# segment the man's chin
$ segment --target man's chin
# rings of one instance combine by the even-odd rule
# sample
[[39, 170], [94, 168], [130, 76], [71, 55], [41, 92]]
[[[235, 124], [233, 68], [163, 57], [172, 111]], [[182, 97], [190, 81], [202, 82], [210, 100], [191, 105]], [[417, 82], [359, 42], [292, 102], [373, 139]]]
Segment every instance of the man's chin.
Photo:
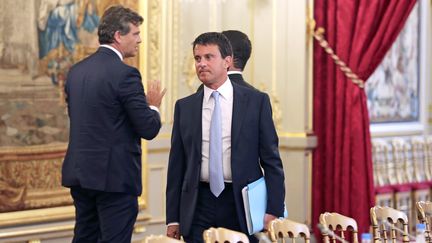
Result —
[[129, 53], [129, 54], [124, 56], [124, 58], [129, 58], [134, 57], [138, 54], [136, 53]]
[[208, 79], [204, 76], [205, 77], [202, 76], [200, 76], [198, 77], [200, 81], [204, 84], [208, 84], [209, 83]]

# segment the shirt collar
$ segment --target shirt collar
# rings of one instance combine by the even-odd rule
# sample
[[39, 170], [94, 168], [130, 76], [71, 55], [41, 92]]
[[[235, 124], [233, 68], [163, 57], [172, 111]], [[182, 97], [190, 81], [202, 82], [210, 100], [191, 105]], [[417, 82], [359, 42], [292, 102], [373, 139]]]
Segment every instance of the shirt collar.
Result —
[[229, 75], [234, 74], [238, 74], [242, 75], [242, 71], [228, 71], [227, 74]]
[[[227, 78], [227, 80], [216, 90], [220, 93], [221, 97], [225, 99], [226, 100], [232, 100], [233, 94], [233, 87], [231, 82], [229, 78]], [[213, 91], [216, 91], [212, 89], [211, 89], [204, 85], [204, 100], [206, 103], [208, 102]]]
[[123, 62], [123, 58], [121, 53], [116, 49], [110, 45], [106, 44], [102, 44], [99, 46], [104, 47], [110, 49], [116, 53]]

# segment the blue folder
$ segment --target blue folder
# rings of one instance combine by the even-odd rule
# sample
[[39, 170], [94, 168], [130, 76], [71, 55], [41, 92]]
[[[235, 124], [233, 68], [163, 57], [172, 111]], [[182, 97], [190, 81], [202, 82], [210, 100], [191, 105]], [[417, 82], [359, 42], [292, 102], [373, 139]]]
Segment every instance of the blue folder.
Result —
[[[249, 184], [242, 189], [242, 193], [243, 199], [247, 225], [248, 229], [248, 233], [251, 235], [258, 232], [262, 231], [264, 227], [264, 216], [266, 212], [267, 206], [267, 194], [266, 185], [264, 177], [261, 178]], [[287, 212], [285, 207], [284, 213], [284, 217], [287, 217]]]

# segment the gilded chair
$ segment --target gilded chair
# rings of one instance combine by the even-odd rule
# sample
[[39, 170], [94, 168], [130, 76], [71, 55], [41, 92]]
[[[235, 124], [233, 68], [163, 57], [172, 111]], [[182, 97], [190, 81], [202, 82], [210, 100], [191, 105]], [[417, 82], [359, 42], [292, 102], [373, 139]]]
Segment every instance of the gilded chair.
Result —
[[424, 146], [425, 152], [425, 156], [426, 178], [428, 181], [432, 180], [432, 136], [430, 135], [426, 137], [425, 142], [425, 148]]
[[389, 184], [393, 184], [397, 183], [395, 180], [396, 176], [395, 165], [393, 162], [391, 155], [393, 152], [391, 144], [387, 140], [374, 138], [372, 141], [372, 151], [373, 169], [375, 192], [375, 205], [385, 206], [389, 206], [393, 207], [394, 203], [394, 188]]
[[172, 238], [169, 237], [164, 235], [149, 235], [151, 236], [147, 236], [144, 240], [144, 243], [184, 243], [184, 241], [179, 240]]
[[[370, 209], [370, 216], [371, 222], [373, 229], [373, 235], [375, 243], [381, 242], [381, 240], [385, 243], [391, 240], [394, 243], [396, 243], [397, 239], [397, 232], [402, 233], [402, 242], [410, 242], [408, 230], [408, 217], [404, 212], [388, 207], [375, 206]], [[400, 229], [400, 224], [402, 224], [402, 229]]]
[[336, 242], [336, 240], [346, 240], [346, 235], [350, 230], [352, 233], [352, 243], [358, 243], [358, 229], [356, 221], [352, 218], [336, 213], [325, 212], [321, 214], [319, 219], [321, 231], [323, 238], [324, 243]]
[[416, 202], [417, 216], [418, 219], [420, 223], [425, 224], [425, 238], [426, 242], [431, 243], [432, 243], [432, 239], [430, 229], [430, 222], [432, 218], [432, 202], [428, 201], [418, 201], [420, 202]]
[[215, 228], [211, 227], [203, 232], [203, 238], [205, 243], [239, 243], [237, 242], [245, 243], [249, 243], [249, 239], [248, 238], [244, 233], [223, 228], [219, 227], [220, 228]]
[[391, 140], [391, 142], [393, 149], [393, 154], [392, 160], [395, 166], [396, 172], [396, 183], [392, 183], [395, 191], [394, 194], [395, 202], [394, 209], [404, 212], [407, 216], [409, 222], [414, 222], [413, 218], [413, 206], [412, 195], [413, 189], [411, 186], [407, 186], [408, 183], [413, 183], [415, 182], [412, 144], [406, 139], [398, 137]]
[[306, 224], [299, 223], [286, 219], [276, 219], [270, 222], [269, 231], [269, 237], [272, 242], [278, 242], [279, 239], [281, 242], [285, 242], [285, 239], [288, 238], [292, 239], [292, 242], [295, 243], [295, 238], [300, 237], [304, 238], [305, 243], [310, 243], [310, 233], [309, 229]]
[[[412, 185], [412, 195], [411, 197], [413, 204], [417, 202], [423, 202], [422, 205], [426, 202], [430, 201], [430, 184], [428, 180], [430, 176], [426, 175], [430, 172], [426, 166], [426, 138], [422, 137], [414, 137], [411, 139], [414, 168], [416, 183]], [[411, 225], [411, 229], [415, 229], [417, 222], [421, 222], [418, 214], [419, 210], [418, 205], [412, 205], [411, 218], [408, 219]]]

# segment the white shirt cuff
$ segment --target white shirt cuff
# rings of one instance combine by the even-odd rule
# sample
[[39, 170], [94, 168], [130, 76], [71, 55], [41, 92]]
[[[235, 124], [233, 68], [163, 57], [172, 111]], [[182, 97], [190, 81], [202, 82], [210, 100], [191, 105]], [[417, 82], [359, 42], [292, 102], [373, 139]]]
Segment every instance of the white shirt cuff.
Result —
[[160, 113], [159, 109], [155, 106], [151, 105], [149, 105], [150, 109], [157, 111], [159, 113]]

